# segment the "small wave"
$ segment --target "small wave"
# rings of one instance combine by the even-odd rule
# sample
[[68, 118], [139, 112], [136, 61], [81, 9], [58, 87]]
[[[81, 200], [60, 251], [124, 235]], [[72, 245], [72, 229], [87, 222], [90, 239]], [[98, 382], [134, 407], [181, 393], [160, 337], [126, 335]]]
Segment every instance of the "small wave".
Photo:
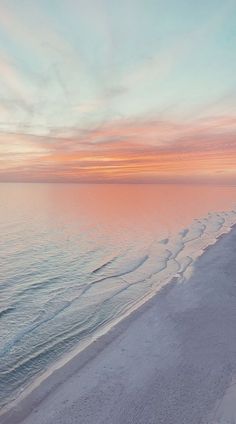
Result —
[[139, 268], [148, 260], [149, 256], [147, 255], [133, 261], [132, 263], [128, 263], [124, 265], [123, 264], [123, 268], [116, 272], [112, 273], [112, 274], [97, 280], [94, 281], [90, 284], [95, 284], [108, 279], [120, 277], [128, 274], [133, 272]]
[[30, 292], [33, 292], [39, 290], [46, 289], [44, 288], [55, 284], [60, 281], [60, 276], [55, 276], [57, 277], [54, 277], [43, 279], [39, 282], [31, 284], [30, 286], [25, 288], [20, 292], [19, 291], [18, 296], [20, 296]]
[[169, 242], [169, 238], [167, 238], [160, 240], [159, 243], [165, 245]]
[[17, 335], [4, 345], [0, 351], [0, 357], [4, 357], [18, 342], [22, 340], [22, 338], [35, 330], [42, 325], [54, 319], [67, 308], [71, 306], [73, 302], [74, 302], [83, 294], [84, 290], [83, 288], [80, 293], [76, 296], [69, 300], [58, 299], [57, 296], [53, 299], [49, 300], [44, 306], [44, 309], [40, 311], [39, 315], [36, 317], [30, 325], [24, 327]]
[[2, 310], [0, 310], [0, 319], [4, 316], [10, 313], [15, 310], [15, 308], [11, 306], [11, 307], [6, 308]]
[[[178, 262], [181, 276], [185, 276], [195, 261], [205, 250], [208, 246], [215, 243], [219, 236], [229, 231], [236, 222], [235, 211], [226, 212], [208, 213], [207, 217], [201, 219], [195, 220], [189, 228], [187, 233], [179, 232], [179, 235], [182, 234], [182, 247], [177, 254], [171, 256]], [[177, 243], [173, 242], [173, 244], [176, 248]]]
[[184, 244], [185, 243], [189, 242], [188, 243], [200, 238], [203, 235], [206, 228], [206, 226], [203, 222], [197, 221], [188, 229], [188, 231], [183, 237]]
[[114, 263], [117, 258], [116, 255], [115, 257], [107, 261], [98, 267], [94, 269], [91, 273], [91, 274], [95, 274], [99, 272], [100, 271], [104, 270], [107, 266], [113, 263]]
[[184, 237], [188, 234], [189, 230], [190, 229], [184, 228], [186, 229], [181, 230], [179, 233], [180, 236]]

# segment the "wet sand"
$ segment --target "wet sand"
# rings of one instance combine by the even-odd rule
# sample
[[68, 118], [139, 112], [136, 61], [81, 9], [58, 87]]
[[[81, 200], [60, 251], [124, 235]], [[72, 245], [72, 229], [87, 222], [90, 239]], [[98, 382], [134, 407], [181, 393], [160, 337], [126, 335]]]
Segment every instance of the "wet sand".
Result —
[[139, 424], [236, 424], [236, 227], [230, 233], [221, 237], [215, 245], [210, 247], [196, 262], [193, 273], [189, 281], [185, 283], [172, 282], [125, 320], [63, 367], [55, 372], [8, 413], [0, 418], [1, 424]]

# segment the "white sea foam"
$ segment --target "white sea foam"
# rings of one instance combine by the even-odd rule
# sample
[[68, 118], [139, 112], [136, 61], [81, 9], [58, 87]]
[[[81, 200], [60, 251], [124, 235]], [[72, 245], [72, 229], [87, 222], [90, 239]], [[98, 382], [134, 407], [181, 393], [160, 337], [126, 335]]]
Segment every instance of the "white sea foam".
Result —
[[[126, 283], [126, 287], [135, 284], [140, 284], [151, 279], [156, 279], [152, 285], [160, 286], [164, 282], [166, 282], [175, 276], [181, 277], [182, 280], [188, 277], [189, 272], [195, 261], [203, 252], [208, 246], [214, 244], [221, 235], [228, 232], [236, 222], [236, 213], [233, 209], [231, 212], [210, 213], [205, 217], [193, 221], [192, 225], [182, 230], [177, 234], [163, 240], [152, 243], [146, 255], [130, 263], [129, 257], [125, 258], [121, 262], [117, 259], [113, 261], [113, 266], [109, 268], [108, 275], [104, 278], [93, 281], [87, 289], [93, 290], [93, 284], [100, 284], [102, 280], [111, 280], [117, 277], [122, 277], [122, 281]], [[100, 267], [104, 270], [107, 263]], [[118, 266], [115, 262], [118, 261]]]

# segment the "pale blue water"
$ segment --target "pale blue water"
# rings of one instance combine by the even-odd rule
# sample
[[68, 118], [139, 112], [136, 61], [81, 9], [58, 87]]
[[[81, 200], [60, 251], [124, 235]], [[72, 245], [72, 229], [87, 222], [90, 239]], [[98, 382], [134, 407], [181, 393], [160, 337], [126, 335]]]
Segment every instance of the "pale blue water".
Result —
[[[218, 187], [159, 185], [85, 185], [45, 184], [0, 184], [0, 393], [0, 407], [14, 398], [22, 388], [67, 352], [89, 339], [101, 328], [121, 316], [147, 294], [155, 291], [159, 284], [185, 268], [186, 254], [184, 250], [189, 242], [205, 234], [204, 246], [210, 242], [210, 235], [233, 224], [232, 215], [223, 214], [209, 215], [206, 221], [196, 221], [191, 228], [180, 233], [177, 239], [173, 237], [182, 229], [190, 226], [193, 219], [202, 217], [213, 211], [229, 211], [235, 207], [236, 187]], [[187, 254], [194, 258], [194, 249], [199, 249], [195, 240]]]

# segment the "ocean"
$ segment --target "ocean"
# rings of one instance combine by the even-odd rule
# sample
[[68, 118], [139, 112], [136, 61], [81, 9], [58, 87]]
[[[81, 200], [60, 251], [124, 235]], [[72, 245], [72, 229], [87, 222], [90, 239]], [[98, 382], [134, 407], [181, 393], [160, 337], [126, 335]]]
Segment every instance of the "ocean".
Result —
[[236, 187], [192, 185], [164, 185], [66, 184], [0, 184], [0, 397], [0, 408], [14, 399], [33, 381], [69, 353], [82, 348], [149, 297], [174, 278], [184, 284], [194, 270], [194, 262], [208, 246], [214, 243], [220, 235], [229, 231], [236, 222]]

